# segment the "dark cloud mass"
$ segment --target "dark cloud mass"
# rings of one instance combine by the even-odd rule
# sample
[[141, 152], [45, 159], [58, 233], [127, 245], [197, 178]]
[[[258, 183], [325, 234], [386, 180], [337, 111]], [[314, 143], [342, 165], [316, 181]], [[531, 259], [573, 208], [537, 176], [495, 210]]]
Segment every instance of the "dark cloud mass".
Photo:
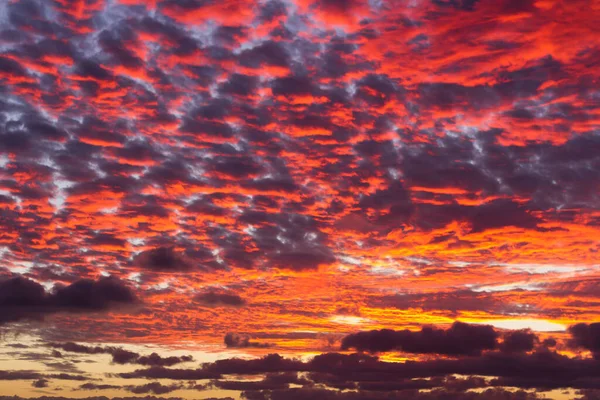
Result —
[[[510, 332], [504, 335], [504, 338], [500, 348], [502, 351], [510, 353], [515, 352], [525, 352], [533, 350], [536, 344], [539, 340], [536, 334], [528, 330], [519, 330]], [[547, 342], [546, 345], [551, 345], [553, 342]]]
[[135, 263], [143, 268], [153, 271], [164, 272], [169, 272], [186, 271], [192, 269], [193, 267], [190, 260], [186, 259], [183, 255], [176, 252], [173, 248], [165, 247], [161, 247], [154, 249], [140, 253], [134, 260]]
[[[124, 379], [145, 378], [179, 380], [220, 378], [224, 375], [256, 375], [273, 373], [277, 371], [286, 373], [299, 372], [306, 373], [311, 381], [339, 389], [359, 389], [379, 392], [414, 389], [426, 389], [438, 387], [453, 388], [458, 391], [475, 388], [508, 386], [512, 387], [548, 389], [563, 388], [597, 388], [600, 384], [597, 377], [599, 365], [597, 360], [591, 359], [571, 358], [543, 348], [530, 354], [507, 353], [499, 351], [490, 352], [478, 357], [464, 357], [456, 359], [444, 359], [402, 362], [384, 362], [375, 357], [362, 354], [345, 354], [333, 353], [321, 354], [306, 362], [284, 358], [276, 354], [272, 354], [259, 359], [247, 360], [236, 359], [222, 360], [206, 364], [200, 369], [178, 369], [154, 368], [119, 374]], [[463, 382], [452, 381], [448, 376], [455, 374], [459, 375], [488, 377], [492, 380], [470, 379]], [[256, 387], [255, 390], [273, 390]], [[428, 382], [420, 378], [433, 379]]]
[[600, 323], [592, 323], [590, 324], [580, 323], [568, 328], [572, 338], [569, 343], [574, 348], [579, 348], [587, 350], [593, 353], [594, 357], [600, 358]]
[[136, 294], [126, 284], [116, 278], [110, 277], [104, 277], [97, 280], [84, 279], [76, 281], [69, 285], [59, 285], [54, 287], [53, 291], [47, 292], [43, 286], [33, 280], [20, 276], [17, 276], [0, 281], [0, 324], [29, 318], [38, 319], [47, 314], [63, 311], [77, 312], [84, 311], [98, 311], [107, 310], [113, 306], [133, 304], [137, 302]]
[[196, 300], [204, 304], [212, 306], [214, 305], [235, 306], [242, 306], [247, 302], [239, 296], [235, 294], [225, 293], [219, 293], [212, 291], [195, 296], [195, 300]]
[[[496, 340], [499, 335], [492, 326], [479, 326], [456, 322], [446, 330], [430, 327], [424, 327], [420, 332], [384, 330], [363, 332], [349, 335], [343, 338], [341, 346], [342, 350], [355, 349], [359, 351], [366, 351], [374, 353], [381, 352], [388, 352], [394, 350], [410, 353], [420, 353], [424, 354], [431, 353], [447, 355], [478, 355], [484, 350], [494, 349], [497, 345]], [[519, 346], [514, 343], [519, 339], [512, 339], [513, 336], [508, 336], [509, 346]]]

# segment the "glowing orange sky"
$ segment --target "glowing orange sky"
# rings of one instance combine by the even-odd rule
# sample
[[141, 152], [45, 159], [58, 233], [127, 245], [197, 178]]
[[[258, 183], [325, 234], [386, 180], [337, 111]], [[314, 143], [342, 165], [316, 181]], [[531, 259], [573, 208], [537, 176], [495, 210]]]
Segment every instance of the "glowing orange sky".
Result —
[[[292, 357], [339, 350], [341, 339], [357, 331], [419, 329], [426, 324], [447, 328], [455, 321], [492, 325], [500, 329], [532, 329], [542, 338], [557, 338], [560, 355], [578, 354], [569, 344], [568, 326], [598, 321], [600, 228], [600, 34], [597, 27], [600, 3], [587, 0], [417, 0], [413, 1], [321, 0], [246, 1], [154, 0], [10, 0], [0, 8], [0, 282], [21, 277], [41, 285], [48, 291], [37, 303], [0, 295], [0, 329], [6, 333], [29, 332], [35, 349], [50, 341], [156, 346], [166, 353], [189, 349], [209, 361], [237, 354], [256, 357], [275, 352]], [[78, 390], [77, 385], [36, 387], [22, 382], [11, 390], [0, 380], [10, 395], [123, 396], [128, 390]], [[81, 312], [73, 313], [72, 284], [87, 278], [98, 283], [108, 276], [118, 280], [117, 288], [91, 285]], [[18, 357], [5, 342], [0, 371]], [[103, 356], [91, 377], [110, 372], [110, 358]], [[385, 360], [422, 359], [412, 354], [382, 354]], [[226, 348], [223, 337], [232, 332], [242, 341]], [[48, 369], [29, 359], [19, 370]], [[210, 396], [240, 396], [222, 387]], [[193, 396], [180, 388], [173, 395]], [[111, 298], [114, 289], [123, 299]]]

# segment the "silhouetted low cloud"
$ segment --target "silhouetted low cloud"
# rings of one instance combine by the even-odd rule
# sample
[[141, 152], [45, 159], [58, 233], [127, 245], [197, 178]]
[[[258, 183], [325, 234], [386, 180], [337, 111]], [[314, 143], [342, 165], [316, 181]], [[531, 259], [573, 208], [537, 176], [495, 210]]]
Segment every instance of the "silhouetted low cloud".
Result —
[[[240, 375], [286, 374], [289, 381], [294, 373], [303, 373], [310, 382], [303, 385], [319, 384], [338, 389], [358, 389], [366, 391], [391, 392], [398, 390], [441, 388], [451, 390], [463, 390], [493, 386], [498, 387], [536, 388], [540, 389], [577, 388], [581, 389], [600, 388], [600, 361], [590, 358], [571, 358], [543, 348], [527, 353], [494, 351], [475, 356], [465, 356], [453, 359], [439, 359], [404, 362], [383, 362], [378, 357], [365, 354], [324, 353], [306, 361], [282, 357], [275, 353], [256, 359], [227, 359], [204, 364], [198, 369], [174, 369], [155, 367], [117, 374], [123, 379], [159, 379], [182, 380], [219, 379], [219, 386], [236, 387], [241, 388], [245, 385], [221, 383], [225, 376]], [[260, 384], [246, 385], [246, 390], [266, 390], [267, 381]], [[452, 375], [462, 375], [465, 379], [457, 380]], [[277, 385], [270, 381], [271, 391]], [[476, 377], [489, 377], [487, 381]]]
[[582, 348], [588, 350], [593, 353], [594, 357], [600, 358], [600, 323], [594, 323], [588, 324], [584, 323], [580, 323], [570, 327], [568, 330], [572, 337], [568, 344], [573, 348]]
[[229, 348], [252, 348], [250, 347], [259, 348], [265, 348], [270, 347], [268, 343], [253, 342], [249, 336], [236, 333], [230, 333], [225, 334], [224, 341], [225, 345]]
[[193, 361], [193, 357], [188, 355], [163, 357], [154, 352], [147, 356], [143, 356], [137, 353], [118, 347], [106, 346], [108, 347], [94, 346], [88, 346], [70, 342], [64, 343], [48, 343], [49, 347], [62, 349], [64, 351], [85, 354], [111, 354], [113, 363], [120, 364], [136, 364], [148, 366], [172, 366], [181, 363]]
[[544, 399], [536, 393], [529, 393], [521, 390], [514, 392], [503, 389], [497, 388], [488, 389], [480, 393], [476, 392], [453, 391], [442, 389], [436, 389], [429, 392], [420, 392], [416, 390], [408, 390], [395, 392], [359, 391], [342, 392], [334, 390], [330, 390], [317, 388], [294, 388], [290, 389], [253, 392], [247, 391], [242, 394], [242, 398], [248, 400], [311, 400], [315, 399], [324, 400], [383, 400], [400, 399], [423, 400], [444, 400], [448, 399], [457, 400], [531, 400]]
[[81, 279], [67, 286], [55, 286], [51, 292], [47, 292], [41, 284], [19, 275], [0, 282], [0, 324], [25, 319], [39, 319], [47, 314], [65, 311], [69, 312], [98, 311], [108, 310], [114, 306], [134, 304], [138, 301], [133, 291], [122, 281], [113, 277], [104, 277], [97, 280]]
[[85, 375], [80, 375], [63, 373], [51, 374], [47, 374], [30, 371], [21, 371], [17, 370], [13, 371], [8, 371], [0, 371], [0, 381], [8, 381], [31, 380], [35, 380], [34, 383], [41, 384], [40, 381], [58, 380], [79, 381], [84, 381], [88, 379]]
[[[503, 341], [500, 346], [500, 350], [504, 352], [511, 353], [525, 352], [532, 351], [539, 340], [536, 334], [530, 330], [518, 330], [509, 332], [504, 335]], [[549, 341], [548, 345], [552, 344]]]
[[433, 327], [423, 327], [421, 331], [415, 332], [407, 330], [397, 331], [386, 329], [373, 331], [361, 332], [344, 337], [341, 346], [343, 351], [353, 348], [360, 351], [367, 351], [373, 353], [396, 350], [408, 353], [419, 353], [424, 354], [431, 353], [449, 355], [478, 355], [484, 350], [491, 350], [496, 348], [499, 335], [492, 326], [478, 325], [471, 325], [459, 322], [455, 322], [449, 329], [440, 329]]

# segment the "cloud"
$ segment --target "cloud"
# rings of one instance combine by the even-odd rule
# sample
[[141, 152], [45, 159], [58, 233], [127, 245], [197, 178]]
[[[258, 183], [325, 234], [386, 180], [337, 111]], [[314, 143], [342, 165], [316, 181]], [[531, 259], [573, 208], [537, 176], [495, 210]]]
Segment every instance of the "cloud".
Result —
[[297, 373], [291, 372], [293, 373], [270, 373], [265, 375], [264, 379], [257, 381], [242, 381], [220, 380], [215, 380], [211, 381], [211, 385], [226, 390], [248, 391], [271, 390], [284, 389], [289, 388], [289, 384], [300, 385], [311, 385], [310, 381], [304, 378], [300, 378]]
[[157, 272], [172, 272], [189, 271], [195, 268], [192, 261], [172, 248], [168, 247], [159, 247], [159, 248], [148, 250], [139, 254], [134, 260], [134, 264], [139, 266], [147, 270]]
[[30, 371], [15, 371], [5, 370], [0, 372], [0, 381], [30, 380], [35, 380], [34, 383], [42, 381], [49, 381], [53, 379], [59, 380], [76, 381], [83, 381], [89, 378], [83, 375], [67, 374], [68, 373], [49, 374], [44, 374], [36, 372]]
[[[514, 351], [491, 351], [478, 355], [468, 355], [450, 359], [441, 358], [402, 362], [384, 362], [374, 356], [363, 354], [324, 353], [306, 361], [287, 358], [274, 354], [251, 360], [227, 359], [204, 364], [200, 369], [171, 369], [156, 367], [118, 374], [122, 378], [128, 379], [137, 378], [182, 380], [219, 379], [218, 385], [241, 388], [244, 384], [224, 383], [222, 377], [236, 375], [243, 376], [269, 374], [283, 374], [281, 385], [289, 381], [294, 373], [302, 372], [309, 382], [302, 381], [302, 385], [321, 384], [340, 389], [358, 389], [383, 393], [398, 390], [436, 389], [464, 391], [472, 388], [497, 387], [536, 388], [542, 390], [564, 388], [600, 388], [597, 373], [600, 369], [600, 363], [594, 358], [572, 358], [540, 347], [530, 353]], [[278, 386], [275, 382], [266, 380], [261, 383], [248, 383], [246, 390], [267, 390], [261, 385]], [[459, 380], [454, 375], [466, 376]], [[481, 377], [491, 378], [482, 381]]]
[[224, 341], [225, 345], [229, 348], [264, 348], [271, 346], [267, 343], [253, 342], [249, 336], [236, 333], [230, 333], [225, 334]]
[[593, 353], [595, 357], [600, 357], [600, 323], [594, 323], [588, 324], [584, 323], [580, 323], [569, 327], [568, 331], [571, 335], [571, 339], [568, 344], [574, 348], [582, 348], [588, 350]]
[[533, 350], [537, 342], [539, 342], [537, 335], [530, 330], [518, 330], [516, 331], [511, 331], [505, 334], [504, 335], [502, 344], [500, 346], [501, 351], [510, 353], [517, 352], [527, 352]]
[[396, 350], [408, 353], [420, 353], [424, 354], [431, 353], [449, 355], [479, 355], [482, 351], [495, 349], [497, 345], [496, 341], [499, 335], [492, 326], [478, 325], [471, 325], [459, 322], [455, 322], [451, 327], [446, 330], [430, 327], [423, 327], [421, 331], [415, 332], [407, 330], [401, 331], [385, 330], [362, 332], [343, 337], [341, 345], [342, 350], [347, 350], [353, 348], [360, 351], [366, 351], [374, 353]]
[[79, 389], [84, 390], [103, 390], [120, 389], [121, 387], [117, 385], [103, 384], [97, 384], [89, 382], [79, 386]]
[[[150, 400], [181, 400], [181, 398], [173, 397], [167, 397], [169, 398], [152, 396], [144, 397], [135, 396], [133, 397], [118, 397], [110, 398], [112, 400]], [[71, 397], [55, 396], [50, 397], [46, 396], [41, 397], [35, 397], [30, 399], [41, 400], [50, 400], [48, 399], [57, 400], [67, 400], [72, 399]], [[0, 400], [24, 400], [25, 398], [17, 396], [0, 396]], [[83, 398], [83, 400], [94, 400], [98, 399], [98, 395], [94, 397]], [[232, 398], [212, 398], [212, 400], [228, 400], [232, 400]], [[105, 397], [101, 398], [109, 399], [109, 398]], [[207, 398], [206, 400], [211, 400]]]
[[49, 347], [62, 349], [63, 351], [84, 354], [111, 354], [113, 363], [120, 364], [136, 364], [150, 366], [172, 366], [181, 363], [193, 361], [193, 357], [188, 355], [163, 357], [154, 352], [147, 356], [143, 356], [137, 353], [119, 347], [109, 346], [105, 347], [97, 346], [88, 346], [66, 341], [65, 343], [48, 343]]
[[36, 388], [43, 388], [48, 387], [48, 380], [42, 378], [32, 382], [32, 386]]
[[137, 298], [131, 289], [118, 279], [113, 277], [104, 277], [97, 280], [81, 279], [67, 286], [55, 285], [53, 292], [47, 292], [41, 284], [19, 275], [0, 281], [0, 323], [14, 322], [24, 319], [38, 319], [47, 314], [59, 312], [66, 312], [103, 311], [117, 305], [129, 305], [138, 302]]
[[[243, 392], [243, 398], [250, 400], [261, 400], [267, 398], [274, 400], [292, 399], [293, 400], [307, 400], [317, 398], [325, 400], [381, 400], [390, 399], [390, 393], [380, 392], [361, 391], [355, 392], [342, 392], [324, 389], [294, 388], [295, 389], [279, 390], [267, 392]], [[523, 391], [518, 391], [514, 392], [503, 389], [494, 389], [488, 389], [480, 393], [476, 392], [464, 392], [448, 391], [441, 389], [429, 392], [407, 391], [398, 392], [391, 395], [407, 397], [418, 400], [439, 400], [449, 398], [460, 400], [474, 400], [481, 399], [504, 400], [531, 400], [542, 399], [536, 394]]]
[[[333, 0], [245, 1], [231, 0], [25, 0], [0, 2], [0, 26], [0, 324], [9, 331], [23, 328], [10, 322], [36, 320], [52, 314], [53, 329], [39, 331], [44, 341], [124, 344], [105, 354], [106, 347], [83, 358], [145, 366], [148, 375], [205, 376], [221, 385], [247, 386], [217, 373], [228, 368], [297, 370], [296, 360], [271, 358], [252, 364], [221, 363], [206, 370], [176, 369], [183, 358], [131, 352], [127, 343], [173, 343], [190, 339], [223, 350], [264, 355], [263, 340], [292, 353], [317, 353], [344, 337], [349, 348], [370, 352], [399, 352], [413, 360], [441, 362], [428, 365], [430, 371], [479, 372], [506, 385], [550, 387], [555, 384], [593, 387], [598, 382], [573, 363], [579, 378], [568, 373], [557, 383], [539, 376], [490, 375], [473, 360], [546, 368], [530, 361], [545, 348], [596, 354], [594, 319], [597, 313], [600, 218], [600, 151], [598, 87], [597, 9], [584, 2], [442, 0], [403, 1]], [[545, 333], [500, 331], [481, 327], [419, 328], [423, 322], [514, 320], [523, 317], [548, 324], [573, 318], [587, 325], [571, 328], [570, 343], [558, 332], [552, 345]], [[432, 380], [444, 375], [381, 381], [364, 376], [357, 380], [305, 366], [318, 384], [361, 391], [364, 396], [450, 382]], [[253, 386], [276, 392], [272, 396], [310, 396], [310, 390], [292, 390], [257, 376]], [[135, 292], [119, 281], [94, 278], [109, 274], [135, 283]], [[389, 330], [353, 333], [384, 322]], [[129, 308], [144, 299], [133, 315], [111, 313]], [[549, 352], [547, 365], [568, 363]], [[354, 395], [322, 392], [322, 397]], [[230, 331], [229, 350], [222, 342]]]
[[188, 355], [181, 356], [177, 356], [161, 357], [156, 353], [152, 353], [147, 356], [142, 356], [138, 357], [135, 361], [136, 364], [152, 366], [171, 366], [180, 363], [188, 362], [193, 361], [193, 357]]
[[278, 253], [273, 255], [271, 259], [272, 265], [280, 268], [298, 270], [316, 269], [320, 266], [330, 264], [335, 261], [335, 257], [330, 252], [319, 249], [308, 249], [304, 250], [293, 250], [289, 252]]
[[232, 306], [237, 307], [245, 305], [246, 301], [238, 295], [233, 293], [227, 293], [225, 292], [221, 293], [214, 291], [207, 291], [209, 292], [201, 293], [194, 297], [194, 300], [198, 301], [201, 303], [211, 306]]
[[131, 304], [136, 302], [136, 297], [129, 287], [125, 286], [123, 282], [115, 278], [101, 278], [97, 281], [86, 279], [77, 281], [67, 286], [59, 287], [55, 288], [51, 301], [55, 303], [59, 308], [70, 309], [95, 310], [101, 310], [108, 309], [113, 304]]
[[161, 394], [165, 394], [180, 389], [182, 386], [174, 384], [170, 385], [164, 385], [158, 382], [152, 382], [146, 384], [134, 386], [127, 386], [126, 390], [136, 394], [144, 394], [148, 393], [160, 395]]

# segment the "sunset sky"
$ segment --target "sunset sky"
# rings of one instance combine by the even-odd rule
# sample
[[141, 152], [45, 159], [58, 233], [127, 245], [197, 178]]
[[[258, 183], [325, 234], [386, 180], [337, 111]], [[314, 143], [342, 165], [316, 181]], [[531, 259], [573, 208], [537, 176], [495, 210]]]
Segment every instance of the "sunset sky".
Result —
[[469, 400], [600, 399], [600, 0], [0, 0], [0, 398], [147, 398], [279, 400]]

